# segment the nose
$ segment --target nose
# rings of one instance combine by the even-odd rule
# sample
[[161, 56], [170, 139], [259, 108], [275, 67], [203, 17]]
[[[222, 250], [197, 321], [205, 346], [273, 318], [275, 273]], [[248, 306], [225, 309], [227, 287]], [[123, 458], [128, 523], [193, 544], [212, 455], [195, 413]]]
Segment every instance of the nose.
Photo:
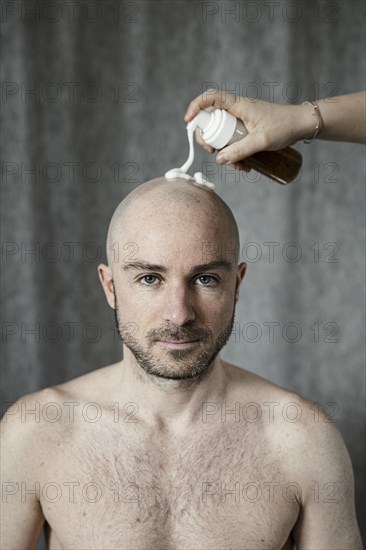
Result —
[[164, 298], [164, 302], [163, 317], [165, 321], [173, 323], [177, 326], [183, 326], [193, 321], [196, 317], [193, 301], [193, 297], [188, 289], [183, 286], [175, 286], [169, 289], [168, 288]]

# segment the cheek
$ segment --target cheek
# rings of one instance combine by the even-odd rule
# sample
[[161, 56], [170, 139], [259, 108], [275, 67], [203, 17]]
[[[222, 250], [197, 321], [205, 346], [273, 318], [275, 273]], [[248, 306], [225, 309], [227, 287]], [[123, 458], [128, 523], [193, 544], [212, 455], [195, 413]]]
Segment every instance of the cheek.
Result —
[[211, 320], [215, 322], [221, 319], [226, 321], [226, 319], [231, 317], [235, 303], [235, 289], [231, 289], [221, 293], [210, 294], [209, 296], [201, 296], [197, 303], [196, 312], [200, 318]]
[[138, 336], [145, 332], [150, 326], [155, 326], [160, 310], [159, 301], [153, 297], [153, 292], [140, 290], [136, 289], [136, 287], [128, 282], [124, 282], [119, 284], [116, 288], [117, 301], [118, 305], [119, 319], [123, 325], [132, 325], [138, 327]]

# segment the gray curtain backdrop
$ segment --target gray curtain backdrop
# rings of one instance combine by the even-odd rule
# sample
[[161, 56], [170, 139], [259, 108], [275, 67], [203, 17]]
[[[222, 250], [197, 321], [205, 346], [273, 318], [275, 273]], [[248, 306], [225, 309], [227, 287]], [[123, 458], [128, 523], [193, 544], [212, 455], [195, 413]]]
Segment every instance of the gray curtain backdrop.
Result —
[[[2, 63], [2, 236], [3, 302], [2, 306], [3, 408], [27, 392], [63, 382], [120, 359], [121, 354], [112, 312], [107, 305], [97, 277], [97, 264], [105, 259], [104, 243], [109, 220], [117, 204], [136, 186], [184, 162], [188, 151], [183, 115], [189, 101], [210, 85], [248, 96], [284, 103], [317, 99], [365, 89], [365, 4], [361, 0], [248, 2], [164, 1], [2, 1], [3, 36]], [[216, 182], [217, 191], [232, 208], [240, 226], [241, 257], [249, 266], [237, 311], [235, 330], [223, 354], [224, 358], [319, 403], [333, 416], [348, 446], [354, 467], [359, 518], [364, 517], [364, 388], [365, 170], [363, 145], [320, 142], [296, 146], [303, 155], [303, 170], [298, 180], [285, 188], [253, 172], [246, 174], [218, 168], [209, 154], [197, 150], [194, 171], [203, 170]]]

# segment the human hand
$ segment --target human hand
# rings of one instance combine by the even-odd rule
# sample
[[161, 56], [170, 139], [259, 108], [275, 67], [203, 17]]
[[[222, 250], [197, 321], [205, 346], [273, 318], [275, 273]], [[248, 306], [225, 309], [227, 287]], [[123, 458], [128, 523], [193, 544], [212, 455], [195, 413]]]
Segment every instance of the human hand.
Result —
[[[300, 139], [311, 136], [314, 129], [314, 120], [312, 116], [312, 110], [306, 105], [283, 105], [237, 96], [214, 89], [210, 89], [194, 99], [188, 107], [184, 119], [188, 123], [203, 109], [211, 106], [226, 110], [242, 121], [247, 129], [248, 133], [244, 138], [221, 150], [216, 159], [218, 163], [223, 164], [229, 163], [240, 169], [248, 170], [244, 160], [257, 152], [267, 150], [278, 150], [294, 143]], [[213, 148], [203, 142], [200, 131], [196, 131], [197, 142], [210, 153], [214, 152]]]

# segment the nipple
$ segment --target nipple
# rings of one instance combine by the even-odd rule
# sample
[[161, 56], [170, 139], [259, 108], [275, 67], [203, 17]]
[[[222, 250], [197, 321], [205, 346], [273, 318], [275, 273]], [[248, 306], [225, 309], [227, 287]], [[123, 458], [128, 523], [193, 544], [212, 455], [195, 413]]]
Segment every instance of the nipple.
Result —
[[170, 170], [165, 173], [165, 178], [168, 180], [179, 178], [195, 182], [197, 184], [205, 186], [211, 189], [215, 189], [215, 184], [208, 181], [204, 175], [200, 172], [196, 172], [192, 178], [187, 172], [193, 163], [194, 161], [194, 144], [193, 139], [194, 129], [187, 127], [187, 132], [189, 144], [189, 155], [187, 161], [179, 168], [174, 168]]

